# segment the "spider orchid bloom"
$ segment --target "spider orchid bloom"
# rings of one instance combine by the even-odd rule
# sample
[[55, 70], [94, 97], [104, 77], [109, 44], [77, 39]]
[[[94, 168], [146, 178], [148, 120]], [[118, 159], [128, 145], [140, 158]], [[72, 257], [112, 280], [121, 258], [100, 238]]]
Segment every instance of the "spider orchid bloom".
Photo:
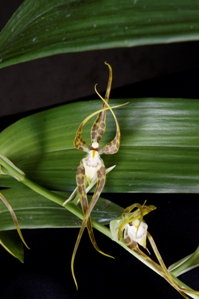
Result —
[[[137, 203], [126, 208], [123, 213], [121, 217], [115, 219], [110, 222], [110, 230], [114, 241], [118, 242], [119, 241], [123, 238], [128, 247], [132, 248], [132, 249], [136, 247], [138, 243], [139, 244], [146, 249], [146, 242], [148, 225], [143, 221], [143, 217], [149, 213], [150, 212], [156, 209], [156, 207], [152, 205], [148, 206], [146, 206], [144, 202], [143, 206]], [[133, 212], [131, 212], [135, 209], [137, 209]]]
[[129, 224], [127, 223], [124, 229], [124, 238], [125, 242], [126, 242], [130, 241], [127, 239], [130, 238], [131, 243], [137, 243], [142, 246], [146, 249], [146, 242], [148, 225], [144, 222], [140, 222], [140, 220], [136, 219], [136, 220]]
[[[142, 206], [139, 204], [134, 204], [131, 206], [126, 208], [123, 213], [121, 217], [115, 219], [110, 222], [110, 229], [112, 236], [113, 240], [119, 243], [123, 240], [127, 247], [138, 256], [141, 261], [156, 271], [161, 276], [175, 289], [185, 298], [188, 299], [190, 298], [186, 295], [193, 295], [193, 298], [198, 298], [199, 292], [194, 290], [190, 289], [183, 288], [175, 278], [175, 277], [170, 274], [166, 266], [152, 237], [147, 230], [149, 225], [142, 221], [144, 216], [157, 208], [154, 206], [146, 206], [144, 203]], [[146, 247], [146, 238], [148, 238], [150, 244], [155, 254], [159, 264], [154, 261], [140, 249], [138, 245], [142, 246], [148, 251]], [[132, 210], [136, 208], [137, 208], [133, 213]]]
[[[76, 173], [76, 177], [77, 189], [80, 200], [81, 206], [84, 216], [79, 232], [73, 252], [71, 260], [71, 269], [73, 278], [77, 289], [78, 287], [74, 272], [74, 263], [75, 257], [84, 229], [87, 227], [90, 239], [95, 249], [103, 255], [111, 257], [100, 250], [95, 239], [90, 216], [91, 212], [99, 197], [104, 187], [106, 178], [106, 169], [103, 161], [100, 157], [101, 154], [115, 154], [119, 150], [120, 144], [120, 128], [116, 116], [113, 111], [113, 109], [127, 104], [124, 104], [111, 107], [108, 103], [112, 82], [112, 68], [106, 61], [105, 63], [109, 69], [109, 76], [105, 98], [102, 97], [98, 92], [95, 84], [95, 92], [103, 102], [102, 108], [88, 116], [80, 125], [76, 133], [74, 141], [74, 147], [87, 153], [86, 157], [81, 160]], [[108, 143], [102, 147], [99, 147], [99, 143], [105, 132], [106, 128], [106, 110], [110, 110], [111, 113], [115, 121], [116, 131], [115, 137]], [[91, 146], [87, 145], [82, 136], [82, 130], [87, 121], [97, 114], [98, 115], [91, 129]], [[91, 200], [89, 204], [88, 201], [86, 191], [86, 184], [90, 185], [97, 178], [97, 185]], [[71, 197], [65, 201], [63, 205], [64, 205], [72, 198]]]

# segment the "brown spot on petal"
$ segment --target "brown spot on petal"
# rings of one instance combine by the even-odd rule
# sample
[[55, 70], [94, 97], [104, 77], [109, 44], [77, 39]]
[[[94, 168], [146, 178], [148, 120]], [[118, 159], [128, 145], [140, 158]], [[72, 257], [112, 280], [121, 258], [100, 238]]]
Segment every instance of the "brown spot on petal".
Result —
[[102, 189], [104, 185], [105, 181], [106, 180], [102, 179], [101, 180], [99, 184], [99, 188]]
[[77, 171], [77, 175], [80, 174], [85, 174], [85, 170], [82, 168], [78, 168]]
[[104, 175], [106, 174], [106, 171], [104, 166], [101, 170]]
[[81, 185], [82, 184], [84, 183], [84, 178], [82, 177], [78, 177], [77, 180], [77, 184]]
[[103, 135], [103, 130], [100, 130], [99, 128], [98, 133], [99, 135]]
[[104, 123], [100, 123], [100, 126], [102, 129], [105, 128], [105, 124]]
[[78, 190], [79, 194], [82, 194], [82, 187], [80, 186], [78, 186]]
[[103, 173], [100, 171], [98, 171], [98, 177], [101, 178], [103, 177]]
[[137, 242], [134, 241], [129, 238], [131, 237], [128, 237], [124, 239], [124, 241], [130, 249], [133, 249], [137, 247]]
[[97, 138], [96, 137], [96, 132], [92, 132], [91, 137], [93, 139]]
[[95, 131], [98, 127], [95, 123], [92, 128], [92, 131]]

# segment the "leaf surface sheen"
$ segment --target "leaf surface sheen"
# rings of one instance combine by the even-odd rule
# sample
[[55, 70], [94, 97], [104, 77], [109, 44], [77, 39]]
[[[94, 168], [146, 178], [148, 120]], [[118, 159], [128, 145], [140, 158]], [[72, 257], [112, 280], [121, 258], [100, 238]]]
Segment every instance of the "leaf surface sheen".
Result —
[[143, 45], [184, 41], [191, 41], [199, 39], [199, 20], [198, 18], [199, 6], [196, 1], [176, 0], [161, 1], [147, 0], [126, 0], [122, 1], [112, 0], [42, 0], [38, 1], [32, 0], [25, 0], [14, 14], [0, 34], [0, 68], [13, 64], [39, 58], [61, 53], [75, 52], [122, 47], [129, 47]]
[[[120, 126], [122, 135], [120, 151], [114, 155], [102, 155], [103, 159], [107, 168], [113, 165], [117, 166], [107, 177], [104, 192], [180, 192], [197, 193], [199, 189], [198, 181], [199, 175], [199, 159], [198, 155], [199, 141], [199, 104], [197, 100], [183, 99], [168, 99], [147, 98], [143, 99], [131, 99], [129, 104], [115, 110]], [[18, 167], [23, 170], [30, 179], [52, 190], [73, 192], [75, 185], [75, 174], [79, 162], [85, 154], [75, 149], [73, 145], [73, 141], [77, 128], [84, 118], [101, 107], [100, 101], [90, 101], [88, 102], [81, 102], [65, 105], [32, 115], [17, 122], [6, 129], [0, 135], [0, 152], [11, 160]], [[102, 141], [102, 145], [113, 139], [115, 132], [115, 124], [109, 112], [107, 112], [107, 131]], [[1, 187], [17, 185], [13, 179], [2, 173], [1, 178]], [[92, 119], [84, 128], [83, 135], [89, 144]], [[112, 100], [112, 105], [123, 103], [125, 100]]]

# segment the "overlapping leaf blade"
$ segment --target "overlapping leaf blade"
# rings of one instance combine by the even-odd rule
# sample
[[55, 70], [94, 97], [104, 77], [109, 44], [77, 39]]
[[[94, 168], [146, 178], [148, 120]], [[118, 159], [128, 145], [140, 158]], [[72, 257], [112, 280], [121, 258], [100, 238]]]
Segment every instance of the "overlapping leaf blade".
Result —
[[121, 47], [128, 47], [140, 45], [196, 40], [199, 40], [199, 20], [198, 16], [199, 8], [197, 1], [175, 0], [164, 1], [144, 0], [126, 0], [122, 1], [112, 0], [83, 0], [79, 1], [69, 0], [26, 0], [19, 8], [10, 20], [0, 35], [0, 68], [13, 64], [60, 53], [84, 51], [88, 50]]
[[[47, 199], [33, 191], [27, 188], [16, 188], [12, 189], [3, 190], [2, 192], [14, 210], [17, 216], [19, 223], [21, 229], [46, 228], [54, 228], [79, 227], [81, 223], [81, 220], [61, 206]], [[95, 207], [92, 213], [92, 218], [104, 225], [108, 223], [113, 219], [117, 217], [121, 214], [123, 210], [122, 208], [106, 199], [100, 198]], [[15, 226], [13, 222], [9, 212], [4, 205], [0, 201], [0, 232], [6, 230], [15, 230]], [[70, 194], [65, 192], [60, 194], [67, 198]]]
[[[122, 137], [120, 151], [115, 155], [103, 156], [107, 168], [116, 164], [116, 167], [108, 176], [104, 192], [184, 192], [197, 193], [199, 189], [198, 179], [199, 175], [199, 158], [198, 154], [199, 140], [198, 136], [199, 128], [199, 104], [198, 100], [178, 99], [149, 99], [134, 99], [126, 106], [118, 108], [115, 112], [121, 127]], [[39, 113], [23, 119], [3, 131], [0, 135], [0, 152], [9, 158], [33, 180], [38, 183], [53, 190], [72, 191], [75, 187], [75, 173], [79, 162], [84, 154], [73, 147], [73, 139], [78, 126], [84, 118], [101, 107], [100, 101], [74, 103], [59, 107]], [[103, 141], [106, 142], [114, 136], [115, 130], [115, 124], [110, 114], [107, 116], [107, 133]], [[1, 186], [14, 186], [14, 180], [5, 175], [1, 175]], [[84, 135], [89, 143], [91, 120], [85, 128]], [[123, 100], [112, 100], [113, 105], [124, 102]]]

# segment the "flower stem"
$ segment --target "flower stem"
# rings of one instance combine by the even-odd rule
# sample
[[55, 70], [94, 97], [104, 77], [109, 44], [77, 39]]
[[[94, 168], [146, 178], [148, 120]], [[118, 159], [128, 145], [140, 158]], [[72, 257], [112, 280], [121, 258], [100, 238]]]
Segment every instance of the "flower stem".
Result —
[[[7, 173], [32, 190], [48, 199], [62, 206], [66, 198], [58, 194], [54, 193], [39, 185], [32, 181], [26, 177], [25, 173], [18, 168], [8, 159], [4, 156], [0, 154], [0, 164], [5, 168], [5, 172]], [[158, 274], [163, 277], [163, 273], [162, 269], [159, 265], [154, 262], [152, 263], [147, 259], [138, 253], [130, 249], [125, 243], [120, 241], [121, 242], [116, 242], [143, 263], [154, 271]], [[82, 212], [74, 202], [70, 202], [63, 206], [69, 211], [75, 215], [83, 221], [84, 216]], [[105, 235], [109, 238], [112, 239], [111, 233], [109, 229], [96, 221], [96, 220], [92, 219], [92, 226], [99, 231]], [[179, 285], [184, 288], [192, 290], [190, 288], [174, 276], [172, 275], [174, 280], [176, 280]], [[195, 299], [199, 299], [199, 295], [195, 294], [190, 294], [189, 292], [189, 296]]]

